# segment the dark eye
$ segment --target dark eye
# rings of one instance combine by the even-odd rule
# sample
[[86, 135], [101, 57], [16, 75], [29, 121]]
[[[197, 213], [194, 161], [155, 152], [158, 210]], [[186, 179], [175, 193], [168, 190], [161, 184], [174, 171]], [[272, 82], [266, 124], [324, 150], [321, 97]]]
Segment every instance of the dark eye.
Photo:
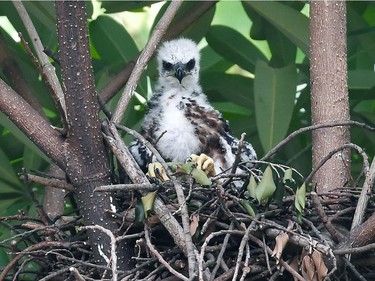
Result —
[[163, 67], [166, 71], [170, 71], [172, 68], [172, 64], [168, 62], [164, 61], [162, 63]]
[[196, 60], [192, 59], [186, 64], [186, 68], [189, 72], [190, 71], [194, 68], [195, 64], [195, 61]]

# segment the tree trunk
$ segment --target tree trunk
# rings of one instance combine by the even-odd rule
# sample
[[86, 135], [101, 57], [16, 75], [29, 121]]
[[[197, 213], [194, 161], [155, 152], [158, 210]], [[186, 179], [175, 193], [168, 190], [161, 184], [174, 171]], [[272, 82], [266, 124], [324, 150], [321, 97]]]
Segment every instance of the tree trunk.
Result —
[[[328, 1], [312, 0], [310, 7], [310, 64], [311, 86], [311, 100], [312, 122], [314, 124], [325, 123], [335, 121], [345, 121], [350, 120], [347, 81], [347, 61], [346, 56], [347, 52], [346, 41], [346, 5], [345, 1]], [[345, 150], [333, 157], [324, 164], [315, 175], [313, 179], [314, 184], [318, 193], [327, 191], [341, 187], [348, 181], [350, 170], [350, 150]], [[313, 168], [316, 168], [321, 160], [331, 151], [350, 141], [350, 133], [348, 127], [334, 127], [314, 131], [312, 135], [313, 155]]]
[[[113, 232], [117, 231], [117, 225], [105, 212], [111, 209], [110, 196], [106, 193], [93, 193], [94, 187], [111, 184], [109, 167], [101, 130], [101, 123], [99, 119], [99, 106], [96, 94], [89, 47], [85, 1], [56, 1], [56, 9], [62, 79], [64, 87], [67, 113], [68, 131], [66, 143], [66, 172], [72, 184], [74, 185], [79, 202], [80, 209], [85, 225], [99, 225]], [[98, 230], [91, 230], [89, 234], [89, 240], [94, 253], [95, 263], [106, 264], [106, 258], [110, 259], [110, 237]], [[127, 248], [120, 247], [118, 266], [124, 269], [128, 269], [131, 256]]]

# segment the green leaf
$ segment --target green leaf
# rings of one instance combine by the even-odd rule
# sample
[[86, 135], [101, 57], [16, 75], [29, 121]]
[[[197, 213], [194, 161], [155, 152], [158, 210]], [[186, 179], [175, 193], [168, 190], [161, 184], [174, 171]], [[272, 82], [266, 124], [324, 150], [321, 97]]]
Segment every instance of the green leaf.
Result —
[[217, 72], [222, 74], [232, 66], [233, 64], [218, 54], [208, 45], [206, 45], [201, 51], [201, 61], [200, 68], [202, 76], [206, 74], [206, 73]]
[[231, 28], [224, 26], [215, 25], [217, 26], [212, 26], [206, 36], [206, 39], [211, 48], [228, 60], [236, 64], [242, 68], [254, 74], [255, 65], [258, 60], [267, 61], [266, 57], [263, 54], [258, 48], [254, 46], [252, 42], [246, 39], [243, 35]]
[[254, 10], [272, 24], [276, 28], [281, 32], [298, 47], [301, 49], [306, 56], [309, 56], [309, 19], [304, 15], [298, 11], [288, 6], [283, 3], [271, 1], [242, 1], [245, 9], [249, 8]]
[[150, 6], [154, 3], [159, 2], [159, 1], [114, 1], [108, 1], [100, 0], [101, 4], [102, 3], [101, 7], [105, 9], [107, 14], [108, 13], [116, 13], [126, 11], [136, 11], [143, 10], [144, 7]]
[[145, 218], [145, 214], [143, 205], [142, 200], [138, 199], [135, 206], [135, 222], [143, 222], [144, 218]]
[[247, 187], [247, 190], [249, 194], [249, 196], [255, 199], [256, 199], [256, 192], [257, 184], [253, 175], [251, 175], [249, 183]]
[[253, 207], [252, 207], [250, 202], [247, 200], [241, 199], [240, 204], [241, 202], [241, 204], [245, 209], [249, 215], [253, 218], [256, 216], [256, 212]]
[[157, 192], [158, 191], [153, 191], [155, 192], [151, 192], [146, 195], [141, 197], [141, 199], [143, 206], [145, 216], [147, 219], [147, 217], [149, 213], [153, 208], [154, 203]]
[[179, 173], [190, 175], [200, 184], [206, 186], [208, 186], [212, 185], [212, 182], [207, 176], [203, 170], [195, 168], [195, 163], [193, 162], [189, 162], [185, 163], [168, 163], [169, 168], [174, 172]]
[[272, 196], [276, 189], [276, 186], [274, 182], [273, 177], [272, 168], [268, 165], [263, 175], [262, 179], [258, 185], [255, 192], [256, 198], [260, 204], [265, 204], [271, 196]]
[[212, 182], [207, 176], [204, 172], [204, 171], [200, 169], [194, 168], [191, 172], [192, 177], [200, 184], [204, 186], [208, 186], [212, 185]]
[[[6, 249], [2, 247], [1, 249], [0, 247], [0, 267], [4, 268], [10, 261], [9, 257], [6, 252]], [[4, 240], [2, 239], [1, 238], [9, 238], [7, 237], [0, 237], [0, 239], [0, 240]]]
[[[211, 8], [180, 34], [176, 34], [176, 36], [189, 38], [198, 43], [206, 34], [210, 27], [213, 18], [215, 13], [215, 4]], [[172, 27], [178, 23], [183, 19], [185, 19], [192, 13], [201, 5], [201, 1], [184, 1], [183, 3], [174, 17], [170, 25]], [[158, 22], [166, 10], [169, 5], [170, 1], [167, 1], [162, 7], [157, 15], [153, 24], [152, 29], [153, 30], [155, 26]]]
[[248, 112], [254, 110], [253, 80], [253, 79], [245, 77], [240, 75], [236, 75], [217, 72], [209, 72], [202, 74], [201, 82], [202, 87], [209, 98], [210, 102], [219, 101], [231, 101], [239, 105], [248, 109]]
[[21, 142], [27, 146], [33, 151], [48, 162], [50, 161], [48, 157], [27, 137], [19, 130], [17, 126], [12, 123], [1, 111], [0, 113], [0, 124], [6, 128]]
[[0, 178], [8, 182], [17, 186], [20, 186], [20, 182], [18, 178], [17, 174], [14, 170], [13, 166], [11, 165], [9, 160], [7, 156], [1, 148], [0, 149]]
[[287, 168], [289, 169], [285, 170], [283, 178], [283, 182], [284, 184], [288, 181], [292, 182], [293, 180], [293, 170], [291, 168]]
[[272, 57], [270, 61], [270, 65], [274, 67], [283, 67], [291, 63], [295, 62], [297, 51], [296, 47], [284, 34], [277, 31], [271, 24], [267, 23], [266, 25], [266, 29], [267, 41], [269, 45], [272, 55]]
[[297, 188], [295, 196], [295, 206], [298, 212], [301, 213], [302, 213], [305, 207], [306, 197], [306, 188], [305, 181], [300, 188]]
[[32, 169], [35, 170], [39, 170], [42, 164], [43, 164], [43, 160], [39, 155], [38, 153], [31, 149], [26, 146], [24, 147], [23, 162], [23, 167], [28, 170]]
[[293, 112], [296, 93], [297, 73], [295, 64], [292, 64], [283, 68], [272, 68], [262, 61], [258, 61], [256, 66], [254, 86], [255, 104], [256, 121], [260, 139], [264, 150], [268, 151], [284, 138], [287, 133]]
[[99, 53], [100, 57], [108, 63], [126, 63], [135, 58], [139, 51], [133, 39], [122, 25], [112, 18], [108, 16], [99, 16], [96, 20], [92, 21], [89, 26], [91, 40], [97, 52]]
[[355, 69], [357, 70], [349, 70], [348, 73], [348, 85], [350, 89], [362, 89], [367, 90], [372, 89], [375, 85], [375, 74], [374, 70]]
[[212, 102], [213, 107], [218, 110], [223, 114], [230, 113], [247, 117], [251, 114], [251, 110], [250, 112], [249, 108], [235, 104], [231, 102]]

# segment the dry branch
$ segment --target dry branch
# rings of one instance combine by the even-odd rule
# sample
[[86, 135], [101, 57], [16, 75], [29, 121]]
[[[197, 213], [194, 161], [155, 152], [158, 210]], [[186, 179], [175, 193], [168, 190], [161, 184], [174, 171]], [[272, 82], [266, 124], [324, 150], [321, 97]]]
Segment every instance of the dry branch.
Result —
[[137, 84], [140, 77], [152, 55], [156, 49], [161, 39], [176, 13], [181, 5], [183, 1], [178, 0], [176, 1], [172, 1], [165, 12], [162, 17], [159, 21], [151, 35], [145, 47], [137, 60], [136, 64], [131, 74], [119, 101], [115, 112], [112, 118], [112, 121], [119, 124], [132, 97]]

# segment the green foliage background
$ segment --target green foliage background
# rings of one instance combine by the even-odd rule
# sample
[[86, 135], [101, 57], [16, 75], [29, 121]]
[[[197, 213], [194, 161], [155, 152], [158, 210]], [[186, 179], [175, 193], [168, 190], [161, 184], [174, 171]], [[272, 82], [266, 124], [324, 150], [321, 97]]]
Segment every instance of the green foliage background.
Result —
[[[290, 133], [310, 124], [309, 69], [309, 21], [308, 16], [309, 6], [305, 1], [295, 2], [221, 1], [182, 35], [200, 42], [202, 56], [201, 75], [201, 84], [210, 101], [230, 122], [233, 133], [239, 137], [242, 132], [246, 132], [248, 141], [252, 143], [260, 157]], [[131, 60], [139, 53], [152, 29], [144, 23], [134, 22], [135, 26], [142, 24], [137, 33], [130, 32], [131, 28], [117, 20], [123, 11], [146, 13], [149, 5], [159, 1], [101, 1], [101, 6], [106, 11], [93, 19], [93, 5], [88, 1], [89, 27], [95, 77], [99, 91]], [[374, 126], [375, 120], [375, 75], [374, 71], [375, 53], [375, 6], [373, 2], [347, 1], [348, 33], [348, 60], [350, 107], [352, 119]], [[0, 113], [0, 216], [12, 215], [23, 209], [29, 216], [35, 213], [30, 197], [30, 192], [34, 192], [37, 199], [42, 201], [43, 187], [38, 185], [27, 186], [19, 180], [17, 174], [23, 169], [44, 171], [48, 166], [48, 160], [4, 115]], [[16, 42], [1, 25], [0, 31], [20, 66], [30, 86], [42, 105], [46, 114], [54, 125], [59, 126], [59, 119], [49, 93], [20, 43]], [[44, 44], [54, 51], [58, 51], [53, 2], [33, 1], [24, 3], [35, 25]], [[292, 140], [272, 161], [290, 165], [306, 176], [311, 169], [311, 137], [309, 133]], [[137, 90], [138, 95], [133, 100], [126, 115], [126, 125], [138, 129], [145, 107], [145, 102], [156, 79], [155, 61], [152, 61], [143, 76]], [[358, 128], [352, 128], [352, 141], [364, 148], [371, 158], [374, 153], [375, 135]], [[27, 34], [11, 2], [1, 1], [0, 16], [7, 17], [17, 31]], [[193, 9], [197, 2], [186, 1], [172, 24], [176, 23], [180, 17]], [[361, 159], [353, 155], [353, 176], [361, 172]], [[9, 234], [6, 227], [0, 227], [0, 241]], [[0, 251], [0, 266], [7, 263], [4, 252]], [[109, 103], [111, 110], [115, 108], [119, 93]], [[159, 19], [168, 4], [163, 4], [155, 20]], [[1, 71], [0, 77], [8, 82]]]

